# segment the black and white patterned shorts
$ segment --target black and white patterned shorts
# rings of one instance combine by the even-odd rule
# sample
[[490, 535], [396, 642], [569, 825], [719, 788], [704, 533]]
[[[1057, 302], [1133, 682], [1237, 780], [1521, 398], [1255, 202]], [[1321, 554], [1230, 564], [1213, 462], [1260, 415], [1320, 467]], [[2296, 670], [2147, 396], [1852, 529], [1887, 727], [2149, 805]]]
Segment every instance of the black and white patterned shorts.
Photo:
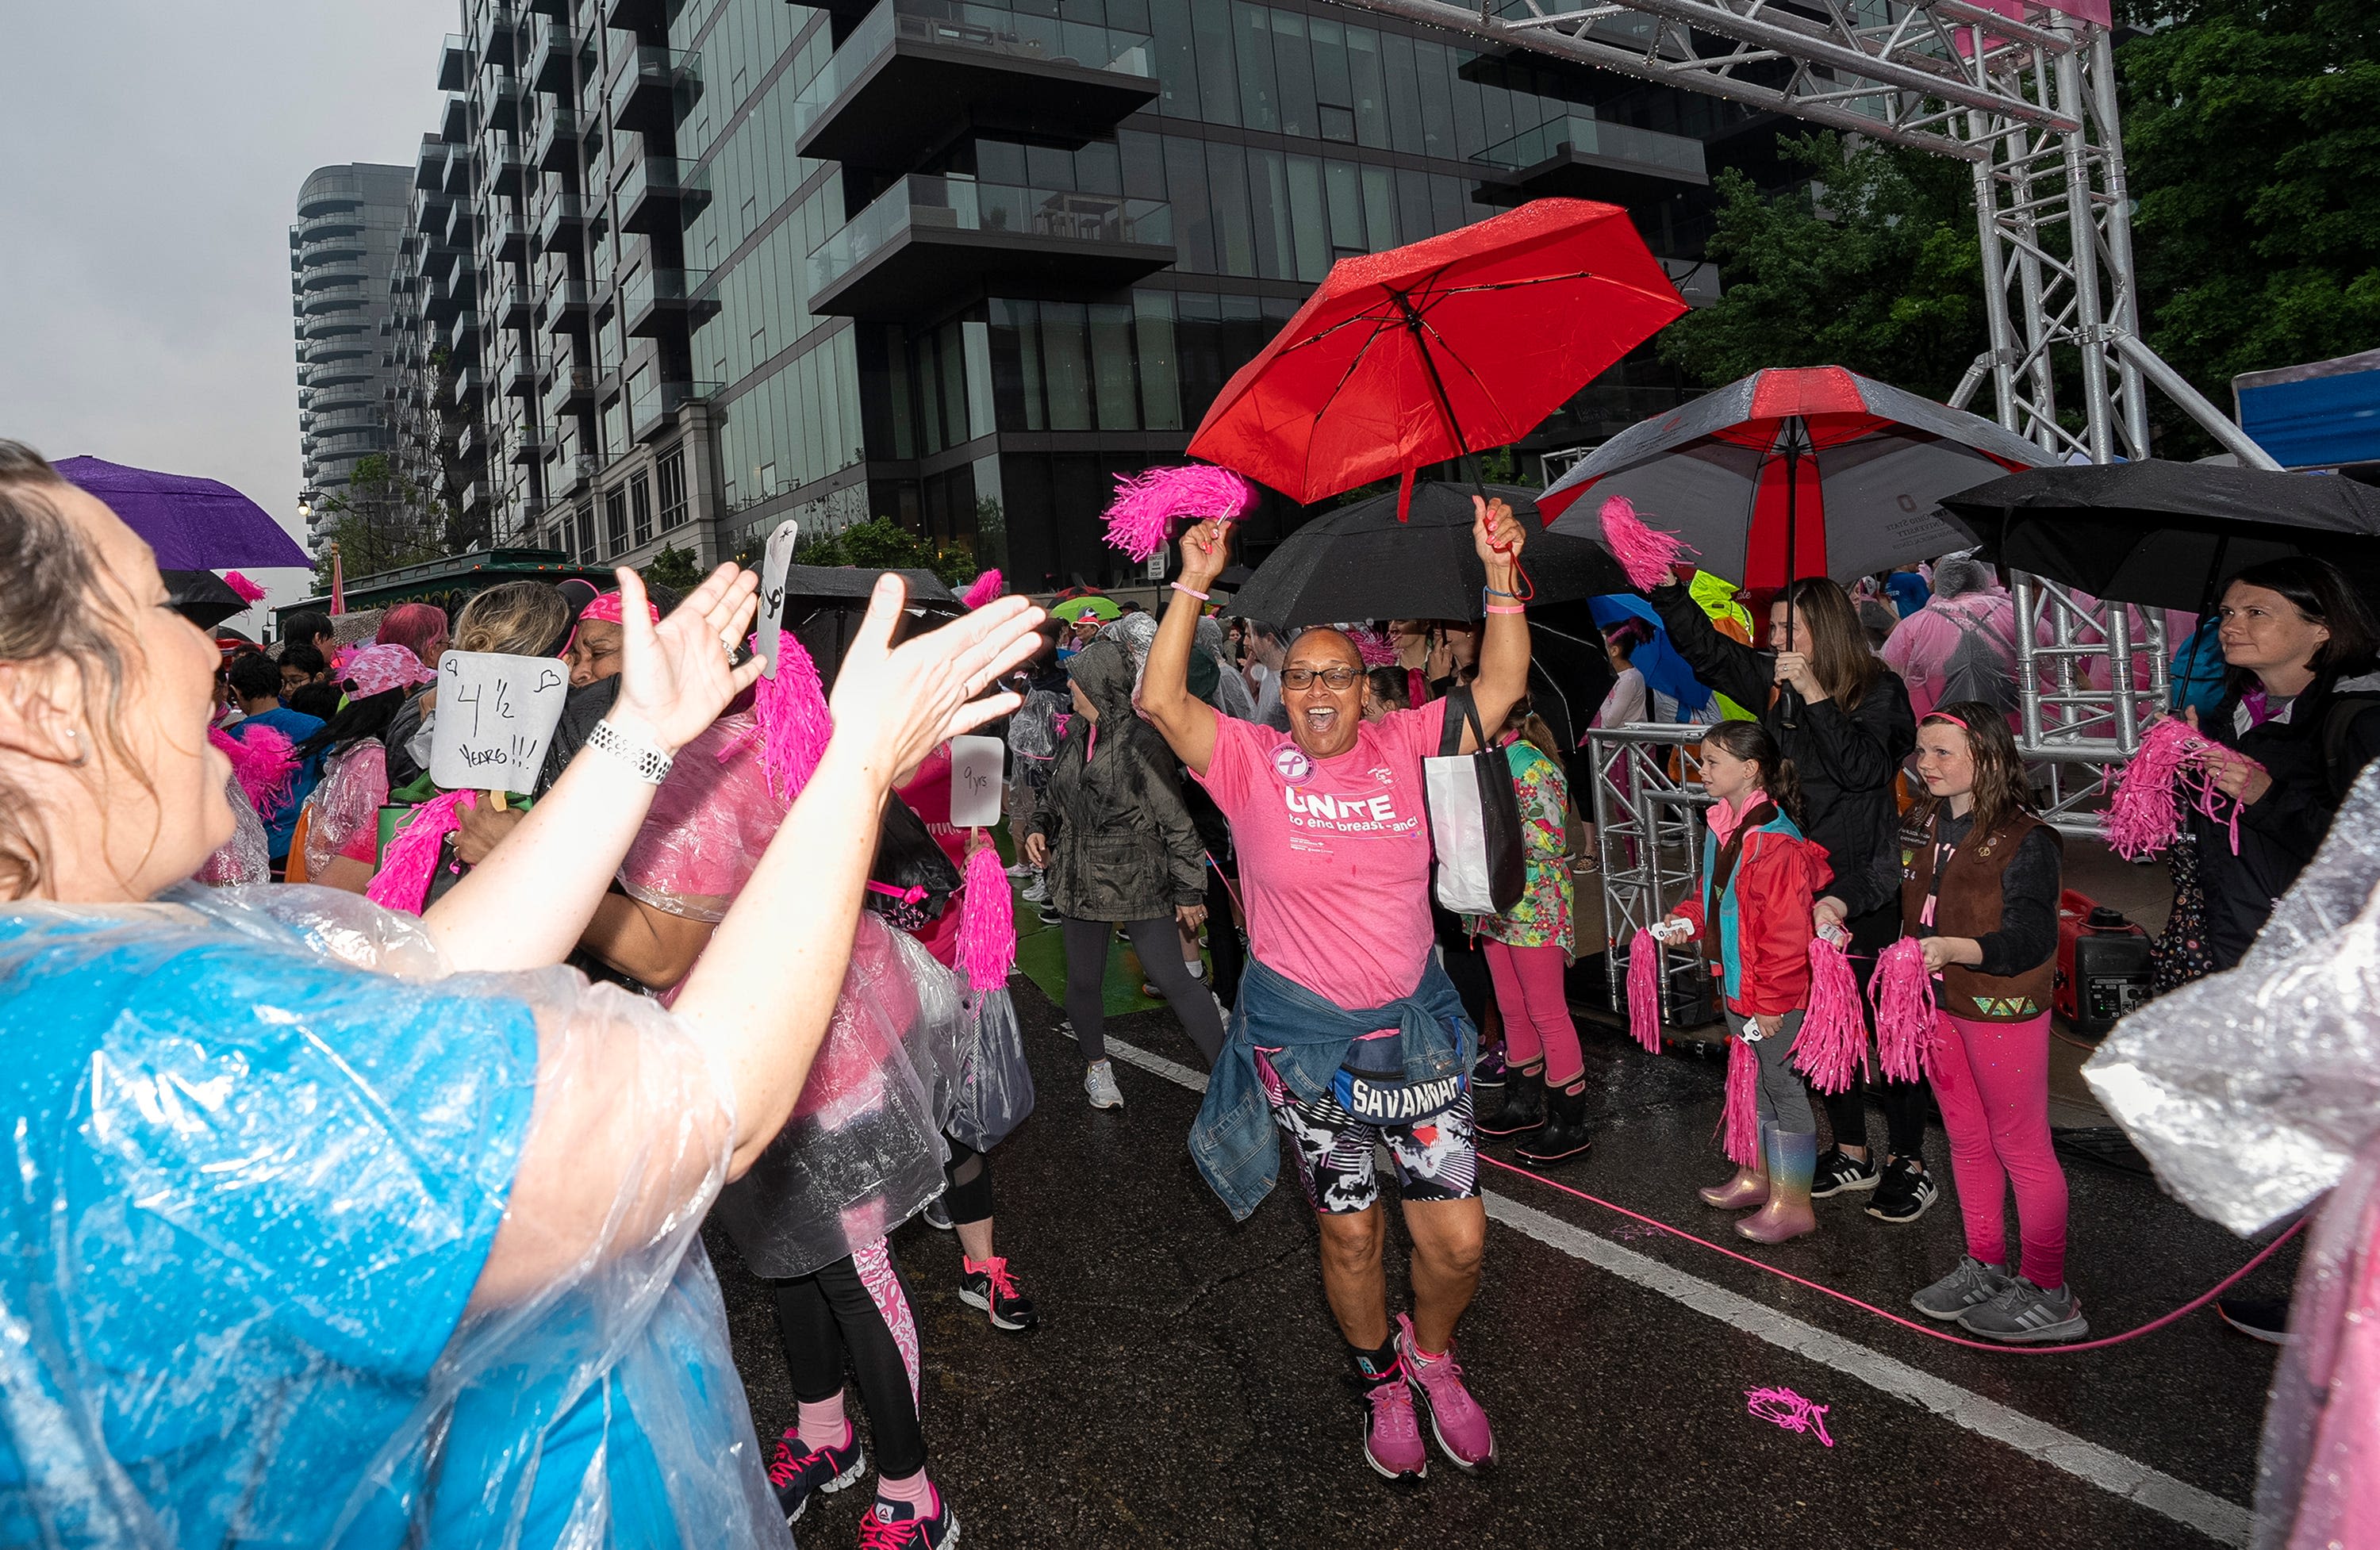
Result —
[[1259, 1051], [1256, 1062], [1276, 1123], [1296, 1148], [1298, 1172], [1312, 1207], [1321, 1214], [1358, 1214], [1372, 1207], [1379, 1194], [1375, 1165], [1375, 1147], [1386, 1144], [1405, 1202], [1472, 1199], [1479, 1193], [1477, 1154], [1473, 1128], [1473, 1094], [1467, 1085], [1456, 1103], [1437, 1114], [1405, 1124], [1382, 1127], [1355, 1120], [1328, 1091], [1311, 1103], [1295, 1097]]

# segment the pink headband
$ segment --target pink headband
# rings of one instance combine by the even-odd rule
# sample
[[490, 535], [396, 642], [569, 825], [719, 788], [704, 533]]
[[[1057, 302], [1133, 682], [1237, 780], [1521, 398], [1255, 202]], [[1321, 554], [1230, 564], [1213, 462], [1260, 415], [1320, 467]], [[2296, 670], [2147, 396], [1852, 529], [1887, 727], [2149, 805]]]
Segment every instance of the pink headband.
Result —
[[435, 676], [408, 648], [393, 643], [379, 643], [356, 648], [347, 658], [340, 675], [342, 681], [352, 684], [356, 696], [362, 699], [394, 689], [431, 682]]
[[[605, 623], [621, 624], [625, 622], [624, 600], [621, 593], [616, 589], [598, 595], [582, 610], [559, 654], [566, 658], [574, 643], [578, 628], [589, 623]], [[660, 609], [648, 599], [646, 606], [651, 622], [658, 624], [661, 618]]]
[[1952, 714], [1938, 709], [1928, 713], [1923, 720], [1946, 721], [1958, 726], [1963, 731], [1973, 731], [1965, 721]]

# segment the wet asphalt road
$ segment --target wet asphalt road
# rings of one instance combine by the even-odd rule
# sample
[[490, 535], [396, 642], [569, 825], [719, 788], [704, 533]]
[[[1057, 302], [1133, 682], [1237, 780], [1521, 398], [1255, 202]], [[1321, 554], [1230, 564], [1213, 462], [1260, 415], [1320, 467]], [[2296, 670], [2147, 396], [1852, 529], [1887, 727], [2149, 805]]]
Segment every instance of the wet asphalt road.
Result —
[[[1184, 1144], [1198, 1095], [1118, 1058], [1125, 1109], [1093, 1112], [1080, 1095], [1080, 1064], [1050, 1003], [1021, 975], [1013, 984], [1040, 1096], [1036, 1115], [995, 1154], [999, 1246], [1044, 1317], [1038, 1332], [1004, 1335], [956, 1298], [957, 1243], [915, 1220], [893, 1240], [919, 1302], [929, 1470], [963, 1518], [965, 1550], [1016, 1546], [2206, 1546], [2243, 1536], [2272, 1350], [2228, 1332], [2208, 1313], [2107, 1350], [2050, 1358], [1959, 1350], [1502, 1169], [1485, 1169], [1492, 1208], [1484, 1285], [1459, 1334], [1458, 1352], [1497, 1429], [1501, 1462], [1493, 1475], [1468, 1479], [1439, 1461], [1426, 1483], [1384, 1485], [1359, 1456], [1361, 1411], [1314, 1267], [1315, 1227], [1293, 1180], [1236, 1227], [1196, 1177]], [[1702, 1207], [1692, 1190], [1727, 1173], [1713, 1142], [1722, 1068], [1685, 1053], [1649, 1058], [1613, 1031], [1584, 1024], [1597, 1120], [1595, 1153], [1556, 1175], [1565, 1183], [1734, 1247], [1730, 1217]], [[2253, 1252], [2161, 1195], [2151, 1180], [2070, 1160], [2070, 1272], [2097, 1337], [2130, 1329], [2192, 1299]], [[1755, 1256], [1896, 1312], [1961, 1252], [1958, 1213], [1949, 1189], [1919, 1223], [1897, 1228], [1866, 1217], [1850, 1196], [1820, 1203], [1821, 1232]], [[795, 1416], [769, 1304], [722, 1236], [710, 1235], [756, 1423], [770, 1440]], [[1747, 1389], [1786, 1387], [1822, 1406], [1831, 1446], [1746, 1413]], [[1194, 1069], [1198, 1058], [1168, 1011], [1110, 1019], [1110, 1036]], [[852, 1544], [868, 1492], [856, 1489], [816, 1505], [800, 1527], [808, 1549]], [[2240, 1290], [2278, 1295], [2296, 1262], [2292, 1243]], [[1391, 1309], [1402, 1305], [1404, 1243], [1391, 1232]], [[1939, 1131], [1928, 1131], [1928, 1166], [1949, 1181]]]

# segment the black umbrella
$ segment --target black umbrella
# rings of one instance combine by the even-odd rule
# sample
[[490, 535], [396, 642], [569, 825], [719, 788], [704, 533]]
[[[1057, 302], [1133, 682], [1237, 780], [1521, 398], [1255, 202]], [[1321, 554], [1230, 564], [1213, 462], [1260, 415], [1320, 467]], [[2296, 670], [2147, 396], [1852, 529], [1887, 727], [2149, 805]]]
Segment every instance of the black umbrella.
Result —
[[211, 631], [225, 620], [245, 611], [251, 605], [213, 571], [172, 569], [159, 572], [167, 588], [169, 605], [202, 630]]
[[2365, 596], [2380, 596], [2380, 491], [2341, 478], [2211, 465], [2144, 460], [2107, 466], [2078, 465], [2030, 470], [1991, 481], [1945, 500], [1944, 505], [1975, 529], [1984, 554], [2008, 569], [2034, 574], [2106, 599], [2204, 613], [2211, 611], [2227, 578], [2250, 565], [2276, 558], [2312, 554], [2338, 565]]
[[[795, 564], [787, 567], [783, 627], [795, 636], [816, 663], [823, 684], [831, 690], [842, 660], [870, 601], [880, 569], [858, 566], [810, 566]], [[964, 603], [934, 573], [921, 569], [894, 570], [907, 583], [906, 605], [914, 614], [936, 620], [956, 617], [967, 612]], [[895, 627], [894, 642], [907, 637], [910, 627], [904, 623]]]
[[[1279, 625], [1390, 618], [1480, 619], [1486, 576], [1471, 538], [1475, 516], [1471, 488], [1440, 482], [1415, 484], [1408, 521], [1400, 524], [1395, 490], [1333, 510], [1296, 528], [1260, 565], [1232, 602], [1233, 614]], [[1602, 545], [1545, 531], [1535, 504], [1535, 491], [1515, 487], [1489, 487], [1488, 493], [1505, 499], [1527, 535], [1522, 563], [1539, 600], [1559, 602], [1626, 588], [1626, 577]]]

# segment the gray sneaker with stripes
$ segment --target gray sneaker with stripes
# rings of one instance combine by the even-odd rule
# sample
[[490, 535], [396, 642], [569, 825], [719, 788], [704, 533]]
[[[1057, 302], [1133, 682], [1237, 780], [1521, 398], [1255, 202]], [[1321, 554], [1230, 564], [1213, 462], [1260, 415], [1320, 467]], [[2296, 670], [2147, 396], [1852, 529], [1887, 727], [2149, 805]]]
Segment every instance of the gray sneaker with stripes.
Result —
[[2007, 1343], [2044, 1343], [2081, 1339], [2089, 1330], [2070, 1286], [2045, 1291], [2019, 1275], [1996, 1296], [1959, 1315], [1958, 1325], [1973, 1335]]

